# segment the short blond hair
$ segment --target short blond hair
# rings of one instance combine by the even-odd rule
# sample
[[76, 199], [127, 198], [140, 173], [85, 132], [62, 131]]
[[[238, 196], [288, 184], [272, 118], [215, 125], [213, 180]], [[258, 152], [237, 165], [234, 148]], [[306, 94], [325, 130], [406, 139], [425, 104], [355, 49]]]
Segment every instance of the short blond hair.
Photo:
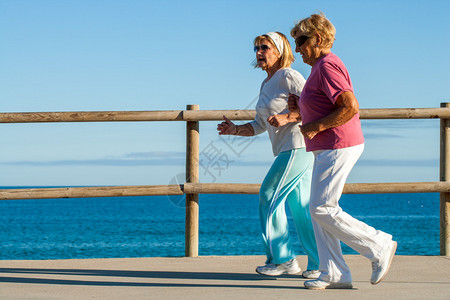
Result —
[[291, 36], [295, 38], [299, 32], [303, 35], [313, 37], [315, 33], [318, 33], [321, 37], [323, 41], [322, 47], [328, 48], [332, 48], [335, 38], [336, 30], [332, 23], [326, 18], [324, 13], [322, 12], [319, 14], [313, 14], [309, 17], [301, 20], [294, 26], [290, 32]]
[[[283, 52], [280, 58], [280, 68], [286, 68], [290, 67], [295, 60], [290, 44], [286, 36], [279, 32], [275, 32], [282, 38], [284, 51], [283, 49]], [[266, 40], [272, 45], [274, 49], [278, 50], [273, 40], [267, 35], [259, 35], [261, 36], [257, 36], [254, 40], [254, 46], [259, 45], [263, 41], [261, 40]], [[256, 69], [258, 66], [256, 60], [253, 65]]]

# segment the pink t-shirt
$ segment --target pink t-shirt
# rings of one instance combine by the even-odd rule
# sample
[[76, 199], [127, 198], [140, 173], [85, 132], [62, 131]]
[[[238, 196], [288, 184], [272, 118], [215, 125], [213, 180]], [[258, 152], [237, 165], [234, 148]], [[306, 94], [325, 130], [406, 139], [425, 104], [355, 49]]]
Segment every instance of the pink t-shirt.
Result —
[[[353, 91], [351, 80], [347, 70], [342, 61], [334, 53], [329, 53], [315, 63], [307, 80], [299, 99], [299, 106], [302, 118], [302, 123], [305, 124], [322, 118], [328, 115], [337, 108], [335, 103], [339, 95], [346, 91]], [[338, 149], [364, 144], [364, 140], [358, 113], [348, 122], [343, 125], [320, 132], [311, 140], [305, 137], [306, 149], [308, 151]]]

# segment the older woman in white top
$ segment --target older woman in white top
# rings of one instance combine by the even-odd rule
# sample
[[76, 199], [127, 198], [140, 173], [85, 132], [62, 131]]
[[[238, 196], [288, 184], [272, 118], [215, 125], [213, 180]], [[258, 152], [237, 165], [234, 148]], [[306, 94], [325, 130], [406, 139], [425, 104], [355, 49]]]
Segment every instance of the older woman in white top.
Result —
[[260, 205], [260, 220], [265, 252], [267, 257], [266, 264], [255, 268], [257, 272], [264, 275], [276, 276], [283, 274], [296, 274], [301, 271], [296, 260], [296, 255], [290, 241], [285, 205], [287, 200], [297, 231], [301, 243], [308, 257], [308, 267], [302, 274], [305, 278], [317, 278], [320, 274], [318, 270], [319, 261], [309, 209], [310, 190], [313, 161], [313, 155], [305, 150], [305, 142], [298, 126], [299, 114], [288, 110], [288, 99], [290, 94], [300, 95], [305, 81], [300, 73], [290, 68], [294, 59], [290, 45], [286, 37], [278, 32], [270, 32], [255, 38], [254, 43], [254, 50], [256, 54], [256, 60], [255, 67], [260, 68], [267, 72], [267, 77], [262, 83], [258, 102], [256, 106], [256, 116], [254, 121], [241, 125], [236, 125], [224, 116], [225, 121], [218, 125], [219, 134], [224, 135], [254, 136], [267, 131], [271, 142], [275, 160], [264, 180], [259, 193]]

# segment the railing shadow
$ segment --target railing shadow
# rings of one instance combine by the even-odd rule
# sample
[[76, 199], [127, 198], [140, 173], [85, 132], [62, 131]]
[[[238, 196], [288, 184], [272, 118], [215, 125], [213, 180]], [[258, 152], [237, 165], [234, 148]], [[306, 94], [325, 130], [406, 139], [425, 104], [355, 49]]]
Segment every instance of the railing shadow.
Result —
[[[268, 284], [247, 284], [251, 281], [275, 281], [281, 278], [302, 279], [301, 275], [295, 276], [281, 276], [276, 278], [268, 277], [256, 274], [236, 273], [214, 272], [197, 272], [175, 271], [145, 271], [111, 270], [79, 269], [52, 269], [18, 268], [0, 268], [0, 273], [6, 274], [39, 275], [40, 278], [24, 276], [19, 277], [5, 276], [0, 276], [0, 283], [40, 284], [57, 285], [102, 286], [118, 286], [141, 287], [232, 287], [283, 289], [298, 289], [298, 286], [284, 286]], [[104, 277], [127, 278], [155, 279], [155, 282], [137, 282], [114, 280], [92, 280], [92, 276]], [[42, 278], [42, 275], [56, 275], [77, 276], [77, 278], [69, 279]], [[194, 280], [189, 282], [158, 282], [159, 279], [180, 280]], [[243, 282], [240, 284], [234, 283], [232, 284], [214, 283], [213, 280], [222, 281], [230, 281]], [[82, 279], [86, 275], [86, 280]]]

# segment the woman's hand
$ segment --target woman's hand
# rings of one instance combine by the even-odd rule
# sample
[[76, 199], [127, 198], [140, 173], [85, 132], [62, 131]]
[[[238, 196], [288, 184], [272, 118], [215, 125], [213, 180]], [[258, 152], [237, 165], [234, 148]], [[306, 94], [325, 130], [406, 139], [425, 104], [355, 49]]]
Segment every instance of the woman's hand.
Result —
[[298, 96], [294, 94], [289, 93], [288, 102], [288, 107], [289, 111], [294, 112], [298, 112], [300, 111], [298, 106], [299, 96]]
[[297, 112], [289, 112], [291, 113], [273, 115], [268, 117], [267, 120], [270, 125], [276, 127], [280, 127], [293, 122], [301, 122], [301, 117], [299, 113]]
[[301, 125], [299, 125], [300, 129], [301, 132], [304, 137], [310, 139], [310, 140], [314, 138], [320, 131], [318, 128], [319, 127], [315, 125], [314, 122], [312, 122], [307, 124]]
[[280, 114], [276, 115], [273, 115], [268, 117], [267, 120], [270, 125], [274, 127], [280, 127], [286, 125], [288, 122], [289, 124], [289, 119], [288, 114]]
[[237, 124], [236, 126], [234, 123], [224, 116], [223, 115], [224, 120], [222, 123], [218, 124], [217, 129], [219, 131], [219, 135], [236, 135], [238, 132]]

